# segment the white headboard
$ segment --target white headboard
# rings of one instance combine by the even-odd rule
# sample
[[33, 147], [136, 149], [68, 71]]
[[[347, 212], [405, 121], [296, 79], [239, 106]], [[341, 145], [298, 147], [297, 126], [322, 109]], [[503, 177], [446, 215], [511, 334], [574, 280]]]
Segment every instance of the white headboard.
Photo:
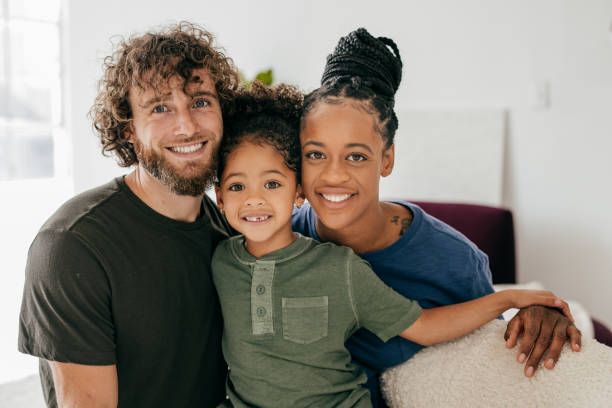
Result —
[[444, 110], [404, 110], [398, 112], [399, 127], [395, 139], [395, 166], [392, 174], [381, 182], [380, 194], [382, 198], [407, 198], [426, 201], [466, 202], [500, 206], [502, 197], [504, 145], [506, 114], [504, 110], [464, 110], [460, 111]]

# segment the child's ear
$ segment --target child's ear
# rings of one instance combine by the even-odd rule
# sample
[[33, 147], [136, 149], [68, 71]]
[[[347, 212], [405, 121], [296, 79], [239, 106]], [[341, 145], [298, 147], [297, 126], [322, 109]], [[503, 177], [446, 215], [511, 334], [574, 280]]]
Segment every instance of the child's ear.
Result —
[[216, 183], [214, 186], [215, 190], [216, 198], [217, 205], [219, 209], [223, 212], [223, 205], [224, 207], [223, 201], [222, 192], [219, 184]]
[[305, 198], [302, 187], [299, 183], [296, 188], [295, 205], [299, 208], [304, 204], [305, 200]]

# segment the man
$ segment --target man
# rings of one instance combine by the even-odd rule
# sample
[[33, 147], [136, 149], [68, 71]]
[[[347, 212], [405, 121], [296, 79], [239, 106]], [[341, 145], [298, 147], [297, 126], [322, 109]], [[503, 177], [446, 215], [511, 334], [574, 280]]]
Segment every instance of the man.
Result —
[[20, 322], [19, 351], [40, 357], [40, 374], [48, 406], [198, 407], [215, 405], [224, 399], [225, 367], [220, 348], [222, 324], [218, 302], [210, 274], [210, 259], [217, 242], [228, 235], [228, 227], [213, 202], [203, 194], [214, 178], [216, 152], [223, 132], [222, 113], [239, 83], [232, 62], [213, 46], [211, 34], [193, 25], [184, 23], [123, 41], [113, 55], [105, 60], [104, 75], [91, 113], [105, 153], [113, 153], [121, 166], [137, 166], [130, 174], [68, 200], [42, 227], [29, 250]]

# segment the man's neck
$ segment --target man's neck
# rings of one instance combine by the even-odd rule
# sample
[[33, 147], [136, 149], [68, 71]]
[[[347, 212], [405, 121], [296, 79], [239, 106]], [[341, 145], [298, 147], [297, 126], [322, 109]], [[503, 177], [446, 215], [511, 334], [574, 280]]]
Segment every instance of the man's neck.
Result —
[[168, 187], [152, 176], [144, 169], [139, 166], [136, 169], [125, 177], [125, 182], [132, 192], [141, 200], [155, 211], [167, 217], [178, 221], [189, 222], [194, 222], [198, 217], [200, 212], [203, 195], [195, 196], [179, 195], [172, 192]]

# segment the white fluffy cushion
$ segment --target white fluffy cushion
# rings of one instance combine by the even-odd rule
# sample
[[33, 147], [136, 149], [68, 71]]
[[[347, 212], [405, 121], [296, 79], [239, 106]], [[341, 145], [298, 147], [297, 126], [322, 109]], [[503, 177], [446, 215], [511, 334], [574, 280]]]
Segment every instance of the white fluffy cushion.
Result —
[[532, 379], [523, 375], [524, 365], [516, 361], [517, 348], [507, 350], [503, 337], [507, 322], [496, 320], [472, 333], [456, 340], [423, 349], [407, 362], [386, 371], [382, 376], [382, 392], [389, 406], [393, 408], [418, 407], [587, 407], [612, 407], [612, 349], [592, 339], [583, 337], [582, 351], [575, 353], [566, 344], [554, 370], [548, 370], [541, 365]]

